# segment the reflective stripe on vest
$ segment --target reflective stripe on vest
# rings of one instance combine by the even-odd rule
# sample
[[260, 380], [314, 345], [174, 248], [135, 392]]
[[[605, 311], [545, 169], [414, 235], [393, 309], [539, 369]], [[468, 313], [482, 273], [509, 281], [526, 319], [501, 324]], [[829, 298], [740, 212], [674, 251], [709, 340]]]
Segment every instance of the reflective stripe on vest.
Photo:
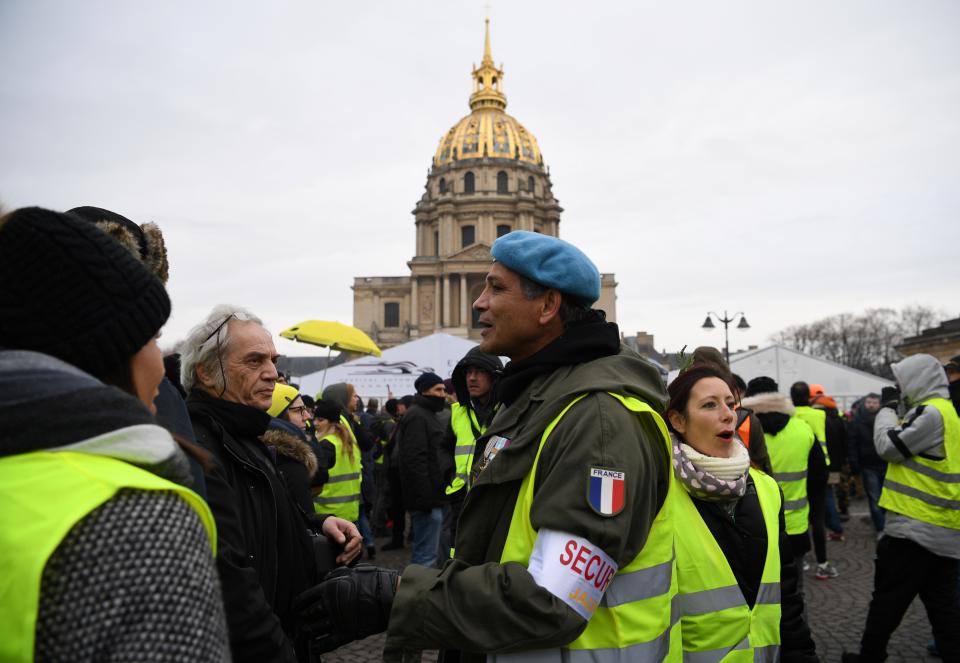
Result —
[[830, 466], [830, 459], [826, 442], [826, 414], [824, 410], [814, 408], [807, 406], [795, 406], [795, 415], [806, 422], [812, 429], [815, 437], [820, 446], [825, 459], [826, 464]]
[[[675, 564], [673, 546], [674, 533], [670, 517], [674, 497], [681, 489], [669, 469], [668, 495], [655, 519], [644, 547], [632, 561], [617, 572], [582, 634], [563, 648], [541, 650], [505, 655], [487, 655], [487, 661], [506, 662], [572, 661], [611, 663], [680, 660], [680, 630], [674, 627], [679, 618], [673, 599], [676, 593]], [[530, 523], [530, 512], [534, 498], [534, 482], [539, 459], [550, 434], [565, 414], [586, 394], [573, 399], [545, 429], [533, 464], [522, 481], [500, 562], [528, 563], [538, 535]], [[638, 416], [648, 416], [654, 421], [661, 434], [661, 443], [668, 455], [671, 451], [669, 434], [662, 418], [647, 404], [632, 397], [611, 393], [612, 397]]]
[[33, 661], [42, 573], [49, 558], [74, 526], [90, 513], [113, 497], [119, 490], [127, 488], [174, 492], [196, 512], [208, 535], [213, 555], [216, 550], [216, 530], [214, 520], [205, 501], [192, 491], [140, 468], [110, 457], [67, 451], [42, 451], [6, 457], [0, 460], [0, 567], [0, 594], [3, 598], [5, 618], [0, 620], [0, 661]]
[[944, 459], [936, 460], [916, 456], [899, 463], [889, 462], [879, 503], [884, 508], [921, 521], [953, 529], [960, 529], [960, 420], [951, 402], [942, 398], [924, 400], [923, 405], [934, 408], [940, 413], [944, 427]]
[[455, 493], [466, 486], [473, 461], [476, 439], [475, 435], [484, 433], [486, 429], [480, 425], [472, 408], [456, 403], [451, 406], [451, 426], [456, 438], [456, 444], [454, 454], [455, 474], [450, 484], [445, 490], [447, 496]]
[[786, 426], [775, 435], [764, 432], [774, 477], [783, 491], [786, 530], [788, 534], [801, 534], [808, 529], [809, 507], [807, 501], [806, 481], [809, 453], [816, 439], [810, 426], [797, 417], [791, 417]]
[[[335, 464], [329, 471], [329, 477], [320, 494], [314, 497], [314, 509], [316, 513], [329, 514], [354, 522], [358, 521], [361, 495], [361, 455], [349, 424], [345, 424], [351, 435], [352, 457], [346, 453], [343, 443], [337, 433], [332, 433], [321, 439], [331, 442], [335, 450]], [[341, 423], [345, 421], [341, 416]]]
[[712, 663], [727, 660], [755, 660], [756, 653], [763, 652], [757, 660], [762, 660], [779, 647], [781, 610], [779, 536], [780, 489], [774, 480], [758, 470], [751, 469], [765, 524], [767, 547], [760, 587], [752, 610], [747, 604], [725, 556], [686, 490], [681, 490], [674, 506], [678, 589], [677, 602], [681, 619], [680, 625], [684, 662]]

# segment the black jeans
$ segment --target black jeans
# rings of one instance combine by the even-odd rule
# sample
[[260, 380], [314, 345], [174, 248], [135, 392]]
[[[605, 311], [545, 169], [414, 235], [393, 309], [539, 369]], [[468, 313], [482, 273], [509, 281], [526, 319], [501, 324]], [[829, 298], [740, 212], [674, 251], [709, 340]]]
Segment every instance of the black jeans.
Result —
[[960, 571], [960, 560], [938, 556], [910, 540], [885, 536], [878, 542], [873, 594], [861, 643], [861, 663], [885, 661], [888, 641], [915, 597], [919, 594], [931, 623], [934, 635], [945, 663], [957, 663], [960, 659], [960, 592], [958, 582]]

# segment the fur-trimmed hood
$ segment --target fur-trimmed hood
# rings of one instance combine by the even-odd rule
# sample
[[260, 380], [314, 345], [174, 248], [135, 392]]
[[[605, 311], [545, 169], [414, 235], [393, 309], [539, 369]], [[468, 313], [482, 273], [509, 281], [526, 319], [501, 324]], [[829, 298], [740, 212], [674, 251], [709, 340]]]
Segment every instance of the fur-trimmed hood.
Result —
[[789, 397], [778, 392], [770, 392], [757, 394], [742, 399], [741, 406], [749, 408], [756, 414], [773, 413], [780, 413], [792, 417], [795, 413], [795, 408]]
[[298, 461], [305, 466], [311, 479], [317, 474], [318, 462], [315, 454], [308, 444], [281, 430], [270, 429], [259, 438], [267, 445], [275, 448], [278, 453]]

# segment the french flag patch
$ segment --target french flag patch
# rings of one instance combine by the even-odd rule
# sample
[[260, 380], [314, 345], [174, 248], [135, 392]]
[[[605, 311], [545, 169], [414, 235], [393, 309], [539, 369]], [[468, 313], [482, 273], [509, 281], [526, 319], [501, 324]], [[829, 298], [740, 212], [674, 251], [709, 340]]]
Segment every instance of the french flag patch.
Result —
[[599, 514], [605, 516], [612, 516], [618, 514], [623, 508], [625, 504], [625, 473], [621, 471], [595, 467], [591, 467], [589, 472], [587, 496], [590, 507]]

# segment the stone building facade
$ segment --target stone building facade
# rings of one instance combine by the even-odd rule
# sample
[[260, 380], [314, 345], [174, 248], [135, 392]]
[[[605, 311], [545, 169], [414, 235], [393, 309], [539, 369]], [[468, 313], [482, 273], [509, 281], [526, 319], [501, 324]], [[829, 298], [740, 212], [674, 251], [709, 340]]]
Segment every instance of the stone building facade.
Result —
[[[503, 67], [496, 67], [491, 54], [489, 24], [487, 20], [482, 66], [472, 69], [473, 89], [469, 102], [471, 111], [443, 136], [433, 159], [424, 192], [413, 211], [416, 231], [414, 257], [408, 262], [410, 276], [354, 278], [354, 325], [369, 334], [383, 349], [439, 331], [466, 338], [479, 339], [479, 328], [471, 305], [481, 292], [491, 261], [490, 248], [497, 237], [517, 229], [558, 236], [562, 209], [553, 194], [550, 176], [535, 137], [505, 111], [507, 101], [502, 89]], [[616, 321], [615, 275], [602, 274], [600, 301], [595, 306], [606, 311], [609, 321]]]

